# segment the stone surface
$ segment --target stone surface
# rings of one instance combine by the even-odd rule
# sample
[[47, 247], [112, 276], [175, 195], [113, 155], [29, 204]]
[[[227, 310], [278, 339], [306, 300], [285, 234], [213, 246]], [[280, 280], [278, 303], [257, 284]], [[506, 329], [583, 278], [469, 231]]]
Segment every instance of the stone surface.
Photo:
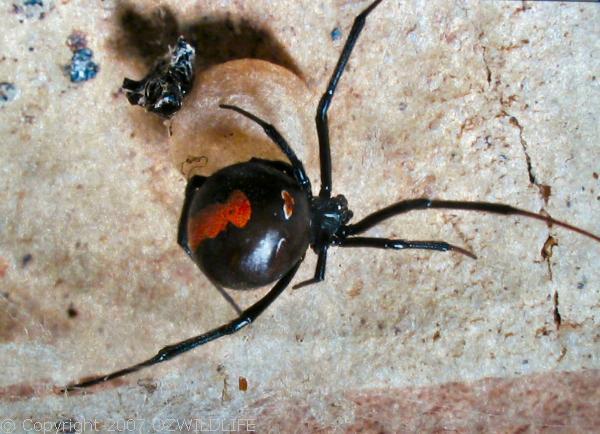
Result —
[[[6, 32], [0, 37], [0, 82], [14, 83], [20, 95], [0, 108], [0, 392], [0, 419], [45, 421], [98, 420], [105, 431], [116, 421], [144, 420], [146, 430], [168, 431], [169, 418], [249, 422], [261, 432], [352, 431], [567, 432], [593, 432], [598, 427], [600, 246], [586, 238], [536, 222], [455, 212], [421, 212], [399, 217], [371, 231], [373, 235], [420, 239], [443, 239], [476, 251], [477, 262], [453, 254], [332, 249], [325, 283], [285, 293], [251, 328], [169, 362], [80, 395], [56, 396], [52, 388], [84, 376], [111, 371], [149, 357], [163, 346], [202, 332], [235, 316], [233, 311], [176, 245], [175, 232], [186, 180], [172, 161], [168, 131], [162, 121], [127, 103], [119, 88], [124, 76], [140, 79], [156, 56], [181, 33], [196, 36], [204, 48], [198, 52], [202, 72], [227, 60], [254, 56], [288, 68], [305, 81], [309, 105], [289, 100], [294, 124], [300, 138], [311, 126], [298, 127], [298, 119], [311, 119], [354, 17], [367, 3], [352, 1], [304, 2], [278, 1], [85, 2], [57, 1], [42, 16], [24, 16], [5, 2], [0, 11]], [[346, 195], [358, 218], [391, 202], [412, 197], [502, 201], [557, 217], [600, 234], [599, 61], [599, 7], [590, 3], [526, 2], [385, 2], [370, 16], [329, 113], [335, 190]], [[72, 85], [63, 71], [72, 55], [65, 41], [75, 31], [83, 32], [101, 70], [91, 81]], [[318, 143], [314, 131], [299, 148], [314, 184], [318, 184]], [[241, 305], [248, 305], [265, 291], [231, 294]], [[550, 234], [558, 243], [548, 261], [540, 253]], [[297, 280], [311, 276], [315, 261], [310, 252]], [[336, 26], [343, 38], [331, 40]], [[276, 126], [286, 132], [285, 118]]]

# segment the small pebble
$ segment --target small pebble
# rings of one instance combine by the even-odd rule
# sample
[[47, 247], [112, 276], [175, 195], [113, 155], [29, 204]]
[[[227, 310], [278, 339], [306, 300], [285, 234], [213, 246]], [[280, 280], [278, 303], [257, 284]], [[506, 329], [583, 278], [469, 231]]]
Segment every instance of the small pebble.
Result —
[[67, 314], [69, 318], [74, 318], [78, 316], [78, 312], [76, 308], [75, 308], [73, 304], [70, 304], [67, 310]]
[[26, 254], [22, 257], [22, 266], [24, 267], [28, 265], [31, 261], [33, 258], [33, 257], [30, 253]]
[[18, 97], [19, 92], [17, 88], [13, 83], [5, 82], [0, 82], [0, 108], [4, 107], [9, 103], [14, 100]]
[[92, 60], [93, 54], [92, 50], [88, 48], [83, 48], [75, 51], [71, 60], [71, 65], [67, 67], [71, 82], [83, 82], [92, 79], [98, 74], [99, 66]]
[[337, 27], [331, 31], [331, 39], [334, 41], [341, 39], [342, 35], [342, 34], [341, 30]]
[[81, 49], [86, 48], [87, 46], [86, 34], [80, 31], [74, 30], [68, 37], [66, 43], [69, 48], [74, 52]]
[[13, 1], [12, 5], [15, 13], [20, 16], [24, 19], [43, 19], [47, 13], [51, 11], [54, 7], [54, 1], [50, 0], [21, 0], [17, 1]]

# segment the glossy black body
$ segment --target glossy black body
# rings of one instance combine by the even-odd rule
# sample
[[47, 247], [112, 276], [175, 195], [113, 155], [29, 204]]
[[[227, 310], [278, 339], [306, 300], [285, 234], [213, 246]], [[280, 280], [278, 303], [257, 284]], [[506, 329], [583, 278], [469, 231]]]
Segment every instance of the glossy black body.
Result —
[[[190, 249], [192, 257], [207, 277], [217, 285], [234, 289], [247, 289], [259, 287], [280, 279], [296, 263], [302, 258], [308, 247], [310, 228], [309, 198], [291, 175], [291, 167], [283, 163], [260, 160], [253, 160], [227, 167], [206, 178], [200, 187], [190, 192], [189, 208], [182, 210], [183, 226], [189, 231], [188, 223], [203, 210], [214, 204], [225, 203], [234, 191], [242, 191], [251, 204], [251, 216], [246, 225], [240, 228], [230, 224], [214, 238], [207, 238], [200, 243], [195, 250]], [[282, 196], [282, 192], [294, 201], [290, 215], [286, 214], [286, 202]]]

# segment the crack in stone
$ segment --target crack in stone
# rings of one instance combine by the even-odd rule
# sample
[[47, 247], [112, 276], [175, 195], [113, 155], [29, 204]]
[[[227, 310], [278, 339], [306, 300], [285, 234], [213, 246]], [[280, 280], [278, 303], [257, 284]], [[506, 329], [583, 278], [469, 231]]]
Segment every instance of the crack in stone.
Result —
[[503, 110], [501, 111], [504, 115], [509, 117], [510, 124], [519, 129], [519, 139], [525, 156], [529, 180], [531, 184], [535, 185], [538, 189], [541, 196], [545, 204], [547, 205], [549, 198], [551, 194], [551, 186], [544, 184], [538, 182], [535, 172], [532, 165], [531, 158], [528, 152], [528, 145], [526, 141], [523, 136], [523, 128], [516, 117], [509, 114]]
[[[528, 151], [528, 144], [524, 137], [523, 128], [516, 117], [508, 113], [502, 108], [498, 117], [504, 116], [509, 117], [509, 121], [511, 125], [519, 129], [519, 138], [525, 157], [528, 175], [530, 183], [538, 187], [541, 196], [545, 204], [547, 205], [551, 192], [551, 187], [547, 185], [539, 183]], [[485, 32], [480, 32], [478, 38], [482, 52], [482, 60], [484, 64], [486, 72], [486, 79], [489, 87], [492, 87], [492, 71], [488, 62], [488, 48], [481, 42]], [[501, 94], [500, 96], [500, 103], [502, 107], [506, 107], [506, 104], [510, 105], [518, 98], [514, 95], [509, 96], [506, 102]], [[503, 48], [507, 51], [514, 48], [517, 48], [530, 42], [524, 38], [519, 45], [510, 46]], [[466, 128], [466, 123], [463, 123], [458, 138], [462, 137], [462, 134]], [[500, 81], [497, 81], [495, 88], [496, 91]], [[523, 2], [523, 9], [526, 10], [526, 6]]]
[[532, 167], [531, 159], [528, 153], [528, 145], [523, 136], [523, 128], [518, 121], [516, 117], [510, 116], [509, 122], [514, 126], [519, 129], [519, 137], [521, 145], [525, 155], [527, 167], [530, 183], [535, 185], [539, 185]]
[[558, 293], [555, 289], [553, 299], [554, 308], [553, 311], [553, 316], [554, 322], [556, 326], [557, 332], [560, 328], [561, 322], [562, 321], [560, 313], [558, 307], [559, 302], [558, 299]]
[[512, 15], [514, 16], [515, 15], [524, 12], [528, 11], [532, 7], [527, 4], [526, 0], [522, 0], [521, 3], [521, 7], [520, 7], [516, 9], [515, 10]]
[[547, 262], [548, 271], [549, 275], [549, 280], [552, 281], [553, 279], [551, 260], [552, 255], [553, 251], [553, 247], [559, 244], [553, 236], [549, 235], [541, 251], [541, 255], [543, 260]]
[[487, 60], [486, 53], [487, 47], [486, 47], [482, 45], [482, 57], [484, 65], [485, 65], [487, 82], [488, 82], [488, 86], [491, 86], [492, 73]]

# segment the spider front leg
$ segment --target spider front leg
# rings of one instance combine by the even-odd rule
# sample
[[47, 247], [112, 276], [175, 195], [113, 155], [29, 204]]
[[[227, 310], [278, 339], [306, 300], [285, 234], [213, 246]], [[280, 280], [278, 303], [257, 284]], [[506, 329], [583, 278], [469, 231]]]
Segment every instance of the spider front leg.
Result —
[[358, 38], [365, 24], [367, 17], [372, 11], [382, 0], [377, 0], [372, 3], [362, 12], [356, 17], [341, 54], [327, 87], [319, 102], [316, 115], [316, 125], [319, 143], [321, 186], [319, 197], [327, 199], [331, 196], [332, 182], [331, 155], [329, 139], [328, 122], [327, 113], [338, 83], [346, 66]]
[[453, 210], [474, 211], [507, 216], [514, 215], [539, 220], [545, 222], [549, 225], [556, 225], [590, 238], [600, 243], [600, 236], [565, 222], [558, 220], [546, 215], [536, 213], [511, 206], [506, 204], [489, 202], [481, 202], [434, 200], [423, 198], [401, 201], [379, 210], [370, 214], [358, 222], [345, 227], [343, 232], [344, 238], [361, 233], [391, 217], [415, 210], [440, 209]]
[[311, 186], [310, 181], [306, 173], [303, 165], [291, 147], [274, 126], [261, 119], [255, 115], [243, 109], [232, 105], [222, 104], [218, 107], [225, 109], [231, 110], [236, 112], [253, 121], [263, 128], [268, 137], [275, 143], [291, 162], [294, 177], [303, 189], [310, 196], [312, 196]]
[[292, 280], [298, 269], [301, 262], [300, 260], [285, 274], [265, 296], [249, 308], [245, 310], [235, 319], [206, 333], [196, 336], [175, 344], [164, 347], [153, 357], [142, 362], [106, 375], [102, 375], [74, 384], [69, 385], [62, 389], [61, 392], [73, 391], [77, 389], [90, 387], [138, 371], [142, 369], [171, 359], [183, 353], [222, 337], [228, 335], [235, 333], [256, 320], [277, 297], [282, 293]]

